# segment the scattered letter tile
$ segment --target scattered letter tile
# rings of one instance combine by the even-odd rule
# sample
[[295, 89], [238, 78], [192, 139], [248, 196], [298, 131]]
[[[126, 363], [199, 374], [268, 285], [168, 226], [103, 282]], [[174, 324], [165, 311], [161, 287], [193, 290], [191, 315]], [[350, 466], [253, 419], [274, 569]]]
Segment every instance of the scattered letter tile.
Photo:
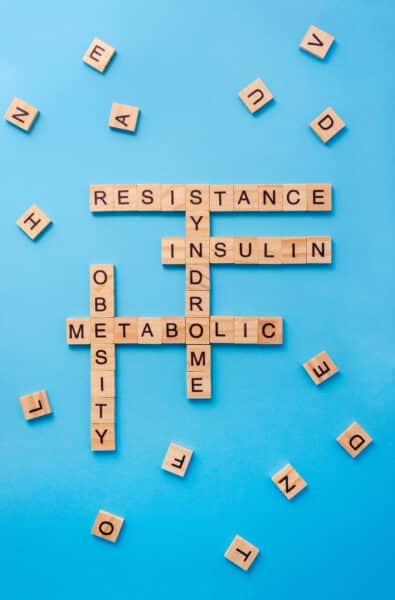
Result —
[[345, 127], [345, 124], [341, 118], [337, 115], [333, 109], [329, 107], [324, 111], [315, 119], [310, 123], [310, 127], [314, 132], [321, 140], [322, 142], [326, 143], [329, 141]]
[[246, 572], [250, 568], [260, 551], [258, 548], [240, 536], [236, 535], [226, 552], [224, 556], [231, 562]]
[[26, 420], [31, 420], [51, 414], [52, 412], [48, 399], [47, 395], [45, 391], [39, 391], [31, 394], [20, 397], [20, 401], [24, 416]]
[[288, 464], [273, 476], [272, 480], [278, 488], [284, 495], [289, 500], [290, 500], [305, 488], [308, 485], [292, 466]]
[[317, 355], [306, 362], [303, 366], [309, 375], [316, 385], [318, 385], [325, 381], [337, 373], [338, 373], [338, 369], [327, 353], [324, 351]]
[[51, 222], [50, 220], [37, 206], [33, 205], [18, 219], [17, 224], [24, 232], [27, 235], [33, 240], [37, 238], [46, 228]]
[[273, 99], [273, 96], [269, 90], [265, 85], [262, 80], [258, 79], [239, 92], [239, 96], [248, 109], [251, 113], [255, 113], [263, 107]]
[[95, 37], [83, 57], [83, 61], [90, 66], [100, 72], [104, 72], [113, 56], [115, 52], [115, 48], [112, 47], [106, 43]]
[[324, 59], [332, 44], [334, 40], [334, 36], [312, 25], [311, 25], [308, 30], [300, 45], [300, 48], [309, 53], [321, 59]]
[[17, 98], [14, 98], [9, 107], [4, 117], [7, 121], [21, 129], [27, 132], [30, 130], [33, 124], [39, 113], [38, 109], [21, 100]]
[[90, 534], [111, 542], [115, 543], [117, 540], [124, 522], [124, 518], [114, 515], [103, 510], [100, 510], [97, 516]]
[[355, 458], [373, 441], [367, 432], [356, 422], [354, 422], [337, 438], [337, 442], [354, 458]]
[[122, 104], [117, 103], [113, 103], [109, 120], [109, 127], [121, 130], [131, 132], [135, 132], [137, 124], [139, 113], [139, 108], [133, 106]]
[[178, 445], [174, 443], [171, 443], [168, 449], [162, 465], [162, 469], [167, 471], [180, 477], [184, 477], [188, 468], [193, 452], [193, 451]]

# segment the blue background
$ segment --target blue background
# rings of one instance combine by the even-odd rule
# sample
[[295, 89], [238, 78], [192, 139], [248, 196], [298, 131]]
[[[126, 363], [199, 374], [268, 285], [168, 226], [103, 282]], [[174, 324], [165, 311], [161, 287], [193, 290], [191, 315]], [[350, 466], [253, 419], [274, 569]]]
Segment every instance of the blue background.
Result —
[[[0, 125], [2, 215], [1, 240], [1, 404], [0, 462], [1, 586], [3, 598], [80, 599], [285, 599], [382, 598], [392, 589], [393, 551], [393, 357], [394, 353], [393, 280], [393, 34], [395, 6], [391, 0], [217, 1], [70, 1], [64, 3], [22, 0], [17, 4], [3, 1], [0, 46], [0, 108], [4, 112], [15, 95], [40, 108], [41, 114], [29, 136], [5, 122]], [[327, 182], [334, 185], [334, 211], [330, 214], [214, 215], [211, 222], [213, 235], [332, 235], [336, 255], [332, 266], [258, 267], [216, 266], [212, 268], [212, 314], [281, 315], [285, 320], [285, 343], [281, 348], [216, 346], [213, 351], [213, 400], [196, 404], [185, 398], [185, 349], [181, 347], [123, 347], [117, 349], [118, 447], [116, 454], [95, 455], [89, 451], [89, 349], [65, 346], [65, 317], [89, 315], [88, 264], [104, 262], [116, 264], [118, 315], [179, 315], [184, 313], [184, 268], [163, 268], [160, 259], [160, 238], [185, 234], [183, 214], [129, 214], [94, 216], [88, 210], [89, 183], [178, 183]], [[326, 147], [308, 128], [308, 123], [329, 105], [347, 122], [347, 130]], [[324, 63], [298, 50], [298, 44], [311, 23], [335, 34], [336, 42]], [[261, 554], [247, 575], [222, 557], [236, 532], [260, 547]], [[334, 439], [355, 419], [374, 437], [374, 444], [354, 462]], [[141, 106], [141, 121], [134, 137], [108, 129], [107, 122], [112, 101]], [[99, 508], [124, 516], [127, 522], [115, 547], [90, 536], [91, 526]], [[290, 461], [310, 484], [306, 491], [289, 504], [269, 478]], [[185, 481], [165, 473], [159, 468], [170, 440], [196, 451]], [[55, 416], [28, 424], [23, 418], [17, 397], [43, 388], [47, 390]], [[237, 91], [261, 76], [276, 100], [253, 118], [240, 102]], [[325, 348], [342, 373], [316, 389], [300, 364]], [[95, 35], [116, 47], [118, 53], [104, 76], [84, 65], [80, 59]], [[38, 203], [55, 224], [32, 243], [14, 223], [32, 203]]]

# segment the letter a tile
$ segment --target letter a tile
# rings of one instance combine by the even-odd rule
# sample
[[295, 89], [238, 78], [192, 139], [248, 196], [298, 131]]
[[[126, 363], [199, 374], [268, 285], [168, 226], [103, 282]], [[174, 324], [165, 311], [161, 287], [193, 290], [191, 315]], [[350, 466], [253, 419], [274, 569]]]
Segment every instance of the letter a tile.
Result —
[[306, 362], [303, 366], [304, 368], [316, 385], [319, 385], [337, 373], [338, 373], [338, 369], [335, 364], [329, 356], [325, 351], [323, 351], [317, 355]]
[[118, 129], [124, 131], [135, 132], [137, 124], [139, 113], [139, 108], [133, 106], [116, 103], [113, 103], [109, 120], [109, 127]]
[[250, 568], [260, 551], [258, 548], [240, 536], [236, 535], [226, 552], [224, 556], [231, 562], [246, 572]]
[[357, 422], [353, 422], [337, 439], [337, 442], [342, 446], [344, 450], [348, 452], [352, 458], [356, 458], [373, 440], [369, 435]]
[[178, 445], [172, 442], [169, 447], [165, 457], [162, 465], [162, 469], [180, 477], [184, 477], [188, 468], [193, 452], [193, 451]]

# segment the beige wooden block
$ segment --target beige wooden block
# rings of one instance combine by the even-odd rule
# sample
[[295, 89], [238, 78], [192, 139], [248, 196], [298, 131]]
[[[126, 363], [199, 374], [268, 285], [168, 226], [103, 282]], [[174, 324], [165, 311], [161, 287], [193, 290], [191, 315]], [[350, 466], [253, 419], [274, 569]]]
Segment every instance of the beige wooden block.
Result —
[[307, 210], [310, 211], [324, 212], [332, 210], [332, 188], [331, 184], [309, 184], [306, 186], [307, 192]]
[[210, 185], [210, 212], [233, 212], [234, 208], [233, 191], [233, 185]]
[[198, 290], [210, 290], [210, 268], [209, 264], [187, 264], [186, 267], [186, 289], [191, 291]]
[[239, 212], [252, 212], [258, 210], [258, 185], [234, 185], [234, 211]]
[[337, 439], [337, 442], [342, 446], [345, 451], [349, 453], [352, 458], [356, 458], [373, 440], [369, 435], [357, 422], [353, 422]]
[[91, 369], [93, 370], [114, 371], [116, 362], [115, 357], [115, 345], [108, 343], [92, 343], [91, 346]]
[[332, 261], [332, 241], [330, 237], [306, 237], [306, 248], [307, 264], [330, 264]]
[[161, 186], [157, 184], [147, 185], [149, 184], [137, 184], [136, 188], [137, 200], [137, 210], [142, 212], [161, 211]]
[[234, 317], [234, 344], [258, 344], [258, 318], [254, 317]]
[[92, 317], [105, 318], [114, 316], [115, 307], [114, 296], [114, 265], [111, 264], [107, 265], [90, 265], [90, 313]]
[[209, 370], [204, 371], [187, 371], [187, 399], [211, 399], [211, 374]]
[[210, 316], [210, 291], [194, 290], [195, 291], [186, 290], [185, 297], [185, 315], [189, 317], [206, 317]]
[[115, 49], [108, 44], [97, 38], [94, 38], [88, 48], [83, 57], [83, 61], [91, 67], [95, 69], [100, 72], [104, 72], [112, 58], [115, 53]]
[[237, 534], [225, 553], [225, 558], [243, 570], [248, 571], [252, 564], [254, 562], [260, 551], [258, 548]]
[[110, 317], [96, 318], [92, 317], [90, 320], [91, 324], [91, 343], [98, 342], [113, 342], [114, 336], [114, 319]]
[[66, 322], [66, 337], [68, 345], [86, 345], [90, 344], [91, 334], [91, 326], [89, 318], [68, 318]]
[[195, 184], [191, 185], [186, 185], [185, 188], [186, 211], [192, 211], [196, 210], [201, 211], [210, 211], [210, 186], [206, 184]]
[[116, 449], [115, 427], [115, 423], [91, 423], [91, 451], [115, 451]]
[[283, 211], [283, 185], [268, 184], [263, 185], [258, 185], [258, 210], [262, 212], [268, 212]]
[[258, 260], [259, 264], [282, 264], [282, 238], [257, 238], [257, 248]]
[[103, 510], [100, 510], [97, 516], [92, 529], [91, 533], [98, 537], [114, 543], [117, 541], [119, 535], [124, 522], [124, 518], [114, 515]]
[[262, 108], [274, 98], [270, 91], [265, 85], [261, 79], [257, 79], [245, 88], [239, 92], [239, 96], [242, 101], [251, 113], [253, 114]]
[[293, 465], [288, 464], [275, 474], [272, 478], [272, 480], [278, 488], [288, 500], [290, 500], [307, 487], [307, 483], [303, 479], [292, 466]]
[[201, 211], [195, 210], [191, 212], [187, 211], [185, 215], [186, 229], [186, 237], [190, 239], [202, 240], [210, 237], [210, 213], [207, 211]]
[[185, 185], [161, 185], [161, 210], [173, 212], [178, 211], [185, 212]]
[[191, 345], [187, 345], [187, 372], [193, 372], [197, 371], [202, 372], [209, 372], [211, 368], [211, 348], [210, 344], [203, 345], [197, 344], [193, 344]]
[[257, 238], [247, 238], [234, 238], [233, 251], [233, 260], [234, 264], [259, 264], [258, 253], [258, 247]]
[[106, 398], [111, 397], [115, 397], [115, 371], [91, 370], [91, 395], [95, 397], [101, 397]]
[[97, 184], [94, 185], [90, 185], [90, 212], [110, 212], [114, 211], [114, 186], [106, 184]]
[[115, 317], [114, 320], [114, 343], [119, 344], [137, 344], [137, 318], [133, 317]]
[[311, 25], [307, 31], [303, 39], [300, 44], [300, 48], [305, 51], [321, 59], [321, 60], [325, 58], [335, 38], [330, 34], [312, 25]]
[[258, 320], [258, 344], [277, 345], [283, 344], [283, 319], [280, 317], [259, 317]]
[[187, 471], [192, 457], [193, 451], [187, 448], [181, 446], [174, 443], [170, 443], [166, 454], [162, 464], [162, 469], [180, 477], [184, 477]]
[[115, 397], [110, 397], [106, 398], [91, 396], [91, 423], [104, 424], [111, 424], [115, 423]]
[[326, 143], [332, 139], [336, 135], [346, 126], [344, 122], [335, 112], [331, 107], [329, 107], [324, 111], [310, 123], [310, 127], [319, 138], [320, 138], [322, 142]]
[[162, 344], [162, 327], [161, 318], [137, 318], [137, 324], [138, 344]]
[[10, 123], [25, 131], [26, 132], [30, 130], [39, 113], [38, 109], [21, 100], [17, 98], [14, 98], [8, 108], [5, 114], [4, 118]]
[[138, 210], [137, 201], [137, 186], [124, 184], [125, 185], [113, 185], [113, 210], [116, 212], [132, 212]]
[[201, 239], [191, 240], [187, 239], [185, 249], [185, 258], [186, 264], [196, 264], [209, 263], [210, 259], [210, 242], [209, 237], [205, 239]]
[[36, 392], [23, 396], [19, 398], [21, 406], [24, 416], [26, 420], [31, 420], [35, 419], [51, 414], [52, 412], [48, 399], [46, 392], [43, 389], [42, 391]]
[[234, 264], [234, 238], [230, 237], [211, 237], [210, 240], [210, 263], [215, 264]]
[[185, 344], [185, 317], [162, 317], [162, 337], [161, 339], [163, 344]]
[[288, 184], [283, 186], [283, 211], [307, 211], [307, 186], [304, 184]]
[[51, 221], [39, 207], [33, 204], [18, 220], [16, 223], [22, 230], [25, 234], [33, 240], [37, 238], [47, 227], [51, 222]]
[[112, 105], [109, 120], [109, 127], [124, 131], [131, 132], [135, 132], [139, 115], [140, 109], [137, 107], [129, 105], [116, 103], [112, 103]]
[[316, 385], [318, 385], [322, 383], [337, 373], [338, 373], [338, 369], [335, 364], [326, 352], [322, 351], [317, 355], [312, 358], [302, 365], [311, 378]]
[[281, 260], [282, 264], [305, 264], [307, 259], [306, 256], [306, 238], [282, 238], [281, 247]]
[[234, 344], [234, 317], [210, 317], [210, 343], [227, 343]]
[[185, 252], [185, 238], [162, 238], [162, 245], [161, 260], [162, 264], [170, 265], [185, 264], [186, 257]]
[[210, 319], [206, 317], [200, 318], [193, 317], [188, 317], [185, 319], [186, 331], [186, 344], [210, 344]]

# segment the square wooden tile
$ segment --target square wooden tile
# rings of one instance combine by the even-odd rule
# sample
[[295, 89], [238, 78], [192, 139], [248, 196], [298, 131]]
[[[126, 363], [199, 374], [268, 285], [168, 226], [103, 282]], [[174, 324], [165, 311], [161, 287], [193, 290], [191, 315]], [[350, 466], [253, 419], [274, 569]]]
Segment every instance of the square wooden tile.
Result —
[[238, 238], [234, 238], [233, 245], [233, 260], [234, 264], [258, 264], [258, 243], [257, 238], [249, 238], [245, 237], [241, 238], [236, 237]]
[[234, 185], [234, 211], [241, 212], [253, 212], [258, 210], [258, 185]]
[[90, 191], [90, 212], [112, 212], [114, 209], [114, 185], [102, 184], [100, 185], [90, 185], [89, 189]]
[[138, 107], [133, 106], [124, 104], [116, 103], [112, 103], [111, 113], [109, 119], [109, 127], [129, 132], [135, 132], [137, 125], [138, 118], [140, 110]]
[[201, 211], [203, 210], [208, 211], [210, 210], [210, 186], [206, 184], [195, 184], [191, 185], [185, 185], [185, 191], [186, 211], [192, 211], [196, 210]]
[[185, 295], [185, 315], [189, 317], [210, 317], [210, 291], [196, 290], [186, 290]]
[[288, 184], [283, 186], [283, 211], [307, 211], [307, 188], [305, 184]]
[[186, 289], [191, 291], [196, 290], [210, 290], [210, 267], [208, 263], [204, 264], [186, 264]]
[[310, 127], [314, 132], [321, 140], [322, 142], [326, 143], [332, 139], [336, 135], [346, 126], [344, 122], [335, 112], [331, 107], [330, 107], [325, 110], [317, 117], [310, 123]]
[[42, 391], [36, 392], [23, 396], [19, 398], [21, 406], [24, 416], [26, 420], [31, 420], [35, 419], [51, 414], [52, 412], [48, 399], [46, 392], [43, 389]]
[[259, 264], [282, 264], [282, 238], [257, 238], [257, 252], [258, 260]]
[[11, 103], [6, 112], [4, 118], [10, 123], [21, 129], [26, 132], [30, 130], [34, 122], [39, 114], [39, 110], [25, 102], [17, 98], [14, 98]]
[[187, 471], [192, 457], [193, 451], [187, 448], [181, 446], [174, 443], [170, 443], [170, 444], [162, 464], [162, 469], [180, 477], [184, 477]]
[[90, 313], [92, 317], [103, 318], [113, 317], [115, 309], [114, 296], [114, 265], [108, 264], [103, 265], [90, 265]]
[[239, 96], [242, 101], [251, 113], [253, 114], [262, 108], [274, 98], [270, 91], [265, 85], [261, 79], [257, 79], [245, 88], [239, 92]]
[[210, 237], [210, 263], [215, 264], [234, 264], [234, 237]]
[[112, 58], [115, 53], [115, 48], [97, 38], [94, 38], [91, 43], [83, 57], [83, 61], [91, 67], [95, 69], [100, 72], [104, 72]]
[[185, 319], [186, 329], [186, 344], [210, 344], [210, 319], [206, 317], [200, 318], [192, 317], [188, 317]]
[[255, 317], [234, 317], [234, 344], [258, 344], [258, 319]]
[[98, 537], [114, 543], [117, 541], [119, 535], [122, 528], [124, 522], [124, 518], [114, 515], [103, 510], [100, 510], [97, 516], [92, 529], [91, 533]]
[[272, 480], [278, 488], [288, 500], [290, 500], [307, 487], [307, 483], [303, 479], [292, 466], [289, 464], [284, 467], [272, 477]]
[[277, 345], [283, 344], [283, 319], [280, 317], [262, 317], [258, 319], [258, 344]]
[[209, 263], [210, 259], [210, 242], [209, 237], [205, 239], [198, 239], [186, 240], [185, 253], [185, 258], [186, 264], [198, 264]]
[[91, 346], [91, 369], [101, 371], [115, 371], [115, 345], [111, 343], [92, 343]]
[[208, 369], [204, 371], [187, 371], [187, 398], [189, 399], [202, 400], [211, 399], [211, 373]]
[[329, 356], [327, 352], [323, 351], [309, 360], [302, 365], [311, 378], [316, 385], [318, 385], [330, 378], [334, 375], [339, 372], [335, 364]]
[[93, 370], [91, 372], [91, 395], [97, 397], [115, 397], [115, 371]]
[[161, 211], [161, 186], [157, 184], [137, 184], [136, 188], [137, 206], [137, 211], [148, 212]]
[[113, 185], [113, 208], [114, 212], [133, 212], [138, 210], [137, 199], [137, 185], [119, 184], [121, 185]]
[[234, 343], [234, 317], [213, 317], [213, 315], [210, 319], [210, 343]]
[[162, 343], [167, 344], [185, 344], [185, 317], [161, 317], [162, 327]]
[[330, 264], [332, 261], [332, 241], [330, 237], [306, 237], [306, 250], [307, 264]]
[[331, 184], [307, 184], [306, 186], [307, 194], [307, 210], [321, 212], [328, 211], [328, 212], [332, 210], [332, 188]]
[[161, 260], [162, 264], [170, 265], [185, 264], [186, 257], [185, 252], [185, 238], [162, 238], [162, 247]]
[[210, 215], [209, 211], [203, 211], [195, 210], [192, 212], [187, 211], [185, 215], [186, 225], [186, 237], [199, 240], [205, 238], [209, 238], [210, 234]]
[[307, 259], [306, 256], [306, 238], [282, 238], [281, 245], [281, 264], [305, 264]]
[[161, 185], [161, 211], [167, 211], [174, 212], [178, 211], [185, 212], [185, 185]]
[[113, 322], [114, 324], [114, 335], [113, 339], [114, 343], [119, 344], [137, 344], [137, 317], [116, 317]]
[[357, 422], [353, 422], [339, 437], [338, 435], [337, 441], [343, 448], [347, 452], [355, 459], [373, 440], [369, 435]]
[[103, 452], [116, 450], [115, 428], [115, 423], [97, 423], [91, 422], [91, 450], [94, 451], [103, 451]]
[[[105, 397], [107, 398], [91, 396], [91, 423], [102, 424], [115, 424], [115, 397]], [[99, 441], [100, 439], [98, 435]]]
[[300, 48], [309, 53], [321, 59], [321, 60], [325, 58], [335, 38], [330, 34], [312, 25], [311, 25], [307, 31], [301, 43], [300, 44]]
[[258, 210], [263, 212], [283, 211], [283, 185], [272, 185], [266, 184], [264, 185], [258, 185]]
[[137, 322], [138, 344], [162, 344], [162, 325], [161, 318], [138, 318]]
[[105, 317], [99, 318], [93, 317], [90, 319], [91, 325], [91, 343], [98, 342], [113, 342], [114, 334], [114, 319], [110, 317]]
[[89, 318], [68, 318], [66, 324], [66, 337], [68, 345], [86, 345], [90, 344], [91, 334], [91, 326]]
[[234, 194], [233, 189], [233, 185], [210, 185], [210, 212], [233, 212], [234, 208], [234, 204], [233, 200]]
[[255, 560], [261, 550], [240, 536], [236, 535], [226, 552], [224, 556], [231, 562], [246, 572]]
[[51, 221], [39, 207], [33, 204], [18, 220], [16, 223], [22, 230], [25, 234], [33, 240], [37, 238], [47, 227], [51, 222]]
[[187, 371], [189, 372], [198, 371], [203, 372], [210, 371], [211, 367], [211, 348], [210, 344], [203, 345], [195, 344], [187, 345]]

